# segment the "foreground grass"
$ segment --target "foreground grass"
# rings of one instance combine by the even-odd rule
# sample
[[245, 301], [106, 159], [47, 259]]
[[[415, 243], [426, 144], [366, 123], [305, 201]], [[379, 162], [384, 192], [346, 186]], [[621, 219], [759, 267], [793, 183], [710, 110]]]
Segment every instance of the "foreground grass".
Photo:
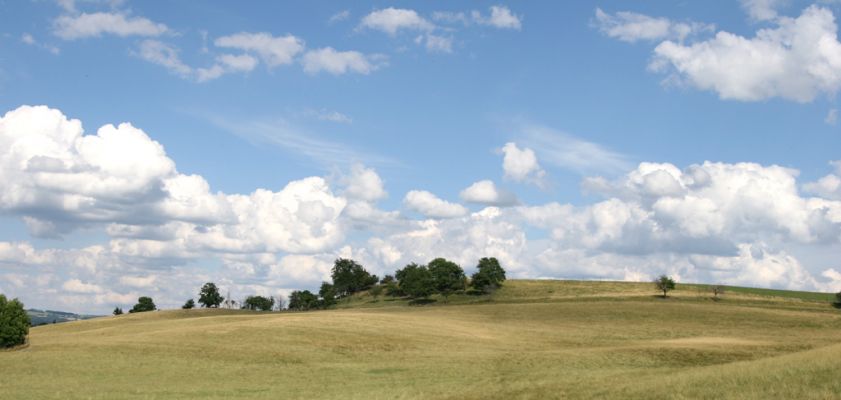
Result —
[[86, 399], [227, 398], [459, 399], [562, 398], [835, 398], [841, 396], [841, 343], [841, 313], [824, 303], [780, 296], [730, 292], [720, 301], [712, 301], [707, 293], [690, 286], [666, 300], [653, 296], [650, 284], [560, 281], [512, 281], [492, 296], [452, 296], [446, 305], [408, 307], [401, 302], [360, 296], [343, 305], [352, 308], [308, 313], [254, 313], [217, 310], [170, 311], [99, 319], [33, 328], [30, 348], [0, 354], [0, 398], [82, 398]]

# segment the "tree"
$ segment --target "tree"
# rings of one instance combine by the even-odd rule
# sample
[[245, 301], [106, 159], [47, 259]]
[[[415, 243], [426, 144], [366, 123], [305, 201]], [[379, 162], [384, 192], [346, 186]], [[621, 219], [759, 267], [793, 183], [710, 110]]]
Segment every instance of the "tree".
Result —
[[142, 312], [153, 311], [157, 309], [153, 301], [150, 297], [143, 296], [143, 297], [138, 298], [138, 302], [129, 312], [131, 313]]
[[362, 265], [353, 260], [340, 258], [335, 260], [334, 265], [331, 272], [331, 276], [337, 297], [344, 297], [357, 292], [368, 289], [379, 281], [378, 277], [367, 272]]
[[835, 296], [835, 303], [834, 301], [833, 305], [839, 308], [841, 308], [841, 291], [839, 291]]
[[429, 270], [426, 266], [411, 263], [400, 270], [396, 271], [396, 276], [399, 282], [400, 289], [409, 296], [413, 298], [425, 298], [432, 294], [435, 290], [433, 277]]
[[383, 286], [381, 285], [374, 285], [369, 291], [369, 293], [374, 299], [376, 301], [378, 297], [382, 294], [383, 290]]
[[718, 300], [719, 295], [723, 295], [725, 292], [725, 287], [721, 285], [713, 285], [710, 290], [711, 290], [714, 295], [714, 299]]
[[285, 297], [281, 294], [282, 295], [278, 295], [277, 300], [277, 311], [282, 311], [286, 306], [286, 301]]
[[395, 282], [395, 277], [391, 275], [386, 275], [380, 280], [380, 284], [386, 285], [390, 283]]
[[667, 292], [674, 289], [676, 285], [674, 280], [670, 277], [666, 275], [662, 275], [653, 281], [657, 290], [663, 292], [663, 297], [666, 298], [667, 296]]
[[199, 296], [199, 303], [201, 303], [203, 307], [208, 308], [217, 308], [223, 302], [225, 298], [221, 296], [217, 287], [214, 283], [208, 282], [203, 285], [200, 291]]
[[182, 307], [182, 309], [192, 309], [195, 307], [195, 303], [193, 299], [191, 298], [189, 299], [188, 299]]
[[266, 311], [271, 311], [274, 306], [274, 298], [267, 298], [263, 296], [248, 296], [243, 303], [243, 308], [251, 310]]
[[442, 258], [436, 258], [429, 263], [427, 267], [432, 277], [434, 289], [446, 298], [455, 291], [464, 290], [465, 286], [466, 277], [462, 268], [455, 263]]
[[319, 296], [321, 299], [321, 304], [323, 308], [327, 308], [336, 304], [336, 293], [334, 285], [323, 281], [319, 291]]
[[30, 319], [24, 308], [23, 304], [17, 299], [8, 300], [4, 295], [0, 294], [0, 348], [10, 347], [24, 344], [31, 325]]
[[502, 282], [506, 280], [505, 270], [501, 266], [496, 258], [492, 257], [488, 258], [486, 257], [479, 260], [477, 267], [477, 272], [472, 275], [471, 280], [471, 287], [477, 290], [488, 293], [501, 286]]
[[301, 311], [305, 311], [317, 308], [319, 303], [318, 298], [316, 295], [307, 290], [299, 291], [296, 290], [291, 293], [289, 297], [289, 303], [288, 308], [291, 310]]
[[123, 311], [121, 307], [115, 307], [115, 308], [112, 313], [116, 316], [118, 315], [122, 315], [123, 313]]

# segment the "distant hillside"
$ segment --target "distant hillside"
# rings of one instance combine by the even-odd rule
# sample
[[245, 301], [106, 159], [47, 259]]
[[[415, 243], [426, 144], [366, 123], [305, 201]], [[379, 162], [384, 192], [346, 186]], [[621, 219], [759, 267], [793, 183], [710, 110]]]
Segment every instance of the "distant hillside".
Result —
[[48, 324], [65, 322], [88, 319], [99, 317], [98, 315], [90, 315], [76, 314], [67, 312], [47, 310], [30, 309], [26, 311], [30, 318], [32, 326], [36, 326]]

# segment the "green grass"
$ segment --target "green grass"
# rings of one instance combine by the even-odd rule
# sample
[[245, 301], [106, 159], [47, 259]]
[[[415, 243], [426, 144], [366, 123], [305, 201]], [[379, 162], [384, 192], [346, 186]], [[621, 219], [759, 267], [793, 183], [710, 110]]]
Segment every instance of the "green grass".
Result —
[[213, 310], [178, 310], [111, 317], [32, 328], [30, 348], [0, 354], [0, 399], [168, 399], [203, 398], [289, 399], [304, 398], [380, 399], [713, 398], [841, 398], [841, 312], [806, 295], [796, 296], [729, 290], [719, 302], [697, 286], [681, 285], [667, 299], [657, 298], [649, 283], [557, 281], [511, 281], [491, 296], [455, 296], [428, 306], [407, 306], [405, 301], [358, 295], [335, 310], [301, 313], [265, 313]]

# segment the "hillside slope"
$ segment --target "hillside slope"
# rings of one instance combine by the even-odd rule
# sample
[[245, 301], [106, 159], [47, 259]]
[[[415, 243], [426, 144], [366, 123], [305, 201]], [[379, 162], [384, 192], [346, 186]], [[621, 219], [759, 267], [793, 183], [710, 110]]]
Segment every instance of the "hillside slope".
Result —
[[835, 398], [841, 393], [837, 372], [841, 366], [841, 313], [824, 303], [801, 299], [733, 292], [716, 302], [697, 287], [685, 286], [667, 300], [655, 298], [649, 284], [558, 281], [512, 281], [490, 298], [466, 296], [451, 298], [448, 305], [409, 307], [400, 302], [360, 296], [343, 305], [346, 309], [301, 313], [258, 313], [218, 310], [178, 310], [111, 317], [33, 328], [29, 349], [0, 354], [0, 391], [4, 398], [71, 398], [116, 399], [242, 398], [259, 399], [296, 398], [390, 399], [631, 398]]

